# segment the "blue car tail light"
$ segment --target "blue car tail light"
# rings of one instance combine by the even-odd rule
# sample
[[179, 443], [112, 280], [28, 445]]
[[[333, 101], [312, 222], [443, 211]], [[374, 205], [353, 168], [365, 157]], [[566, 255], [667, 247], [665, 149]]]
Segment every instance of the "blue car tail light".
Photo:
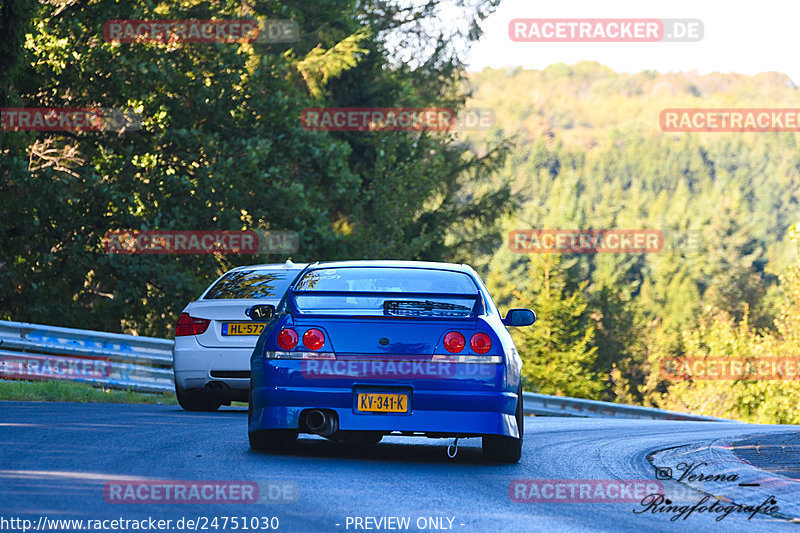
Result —
[[466, 344], [464, 336], [460, 333], [456, 331], [451, 331], [444, 336], [443, 345], [446, 350], [451, 353], [456, 353], [460, 352], [465, 348]]
[[492, 345], [491, 338], [487, 334], [482, 332], [479, 332], [474, 334], [471, 338], [470, 342], [470, 346], [473, 351], [478, 354], [485, 354], [491, 349]]
[[278, 346], [284, 350], [290, 350], [294, 348], [297, 344], [299, 338], [297, 332], [290, 328], [284, 328], [279, 331], [276, 340]]
[[303, 338], [303, 343], [305, 347], [311, 350], [318, 350], [324, 346], [325, 342], [325, 336], [321, 330], [315, 328], [311, 328], [304, 333]]
[[335, 360], [337, 356], [332, 352], [322, 352], [314, 351], [316, 352], [298, 351], [271, 351], [267, 350], [264, 355], [266, 359], [300, 360]]
[[326, 347], [327, 340], [324, 331], [320, 328], [309, 328], [303, 331], [304, 328], [299, 328], [299, 334], [296, 326], [288, 326], [280, 328], [275, 337], [276, 349], [264, 351], [265, 359], [292, 359], [297, 360], [310, 359], [335, 360], [336, 357], [332, 347]]
[[[503, 364], [503, 357], [498, 352], [492, 339], [488, 332], [480, 331], [465, 331], [449, 331], [441, 338], [439, 346], [431, 360], [433, 361], [459, 363], [496, 364]], [[468, 345], [465, 339], [469, 339]]]
[[435, 362], [463, 363], [478, 364], [501, 364], [503, 360], [502, 356], [498, 355], [453, 355], [437, 354], [433, 356], [431, 360]]

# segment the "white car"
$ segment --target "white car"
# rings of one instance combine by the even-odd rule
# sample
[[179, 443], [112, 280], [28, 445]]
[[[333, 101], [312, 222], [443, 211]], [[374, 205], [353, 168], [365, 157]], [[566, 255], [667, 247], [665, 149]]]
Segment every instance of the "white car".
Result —
[[233, 401], [247, 402], [250, 382], [250, 358], [264, 323], [254, 322], [247, 313], [253, 306], [263, 304], [277, 305], [290, 284], [307, 264], [283, 263], [237, 267], [229, 271], [219, 278], [195, 301], [188, 304], [180, 315], [176, 329], [173, 359], [176, 393], [179, 404], [187, 411], [213, 411]]

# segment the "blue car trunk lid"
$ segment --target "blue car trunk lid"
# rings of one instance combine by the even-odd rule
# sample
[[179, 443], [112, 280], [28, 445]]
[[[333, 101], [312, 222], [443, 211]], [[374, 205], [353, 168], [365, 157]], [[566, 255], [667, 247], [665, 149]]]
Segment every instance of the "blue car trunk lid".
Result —
[[473, 330], [477, 324], [475, 319], [464, 320], [430, 319], [395, 319], [379, 318], [354, 321], [350, 318], [336, 319], [326, 318], [323, 322], [310, 317], [294, 320], [298, 326], [323, 326], [329, 337], [332, 346], [337, 356], [379, 355], [396, 356], [433, 356], [438, 343], [447, 331], [458, 330]]

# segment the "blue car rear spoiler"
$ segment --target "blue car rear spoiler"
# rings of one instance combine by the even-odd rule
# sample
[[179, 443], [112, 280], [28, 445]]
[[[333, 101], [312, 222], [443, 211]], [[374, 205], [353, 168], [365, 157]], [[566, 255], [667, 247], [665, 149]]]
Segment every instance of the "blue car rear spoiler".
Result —
[[[384, 302], [384, 315], [394, 318], [420, 318], [419, 309], [429, 307], [428, 311], [435, 309], [440, 309], [444, 311], [456, 309], [456, 305], [430, 301], [445, 299], [470, 300], [474, 301], [469, 315], [463, 316], [428, 316], [432, 318], [462, 319], [473, 320], [478, 316], [485, 313], [485, 306], [481, 292], [473, 294], [455, 293], [410, 292], [403, 293], [394, 291], [336, 291], [302, 290], [297, 291], [290, 287], [284, 296], [281, 307], [285, 304], [286, 308], [291, 315], [297, 317], [309, 316], [329, 318], [341, 318], [348, 315], [332, 314], [303, 313], [299, 309], [296, 300], [296, 296], [334, 297], [354, 297], [393, 298]], [[425, 302], [412, 301], [402, 303], [401, 299], [425, 299]], [[367, 315], [363, 318], [377, 318], [381, 315]], [[403, 309], [403, 303], [409, 303], [410, 309]]]

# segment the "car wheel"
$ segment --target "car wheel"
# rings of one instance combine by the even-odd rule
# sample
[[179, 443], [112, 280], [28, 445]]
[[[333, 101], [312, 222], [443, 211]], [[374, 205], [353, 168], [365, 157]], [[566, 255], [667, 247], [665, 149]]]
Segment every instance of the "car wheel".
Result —
[[209, 412], [218, 410], [221, 404], [222, 403], [207, 394], [182, 391], [176, 384], [176, 396], [179, 404], [185, 411], [200, 411]]
[[495, 435], [484, 435], [482, 438], [482, 448], [484, 457], [490, 462], [507, 463], [516, 463], [520, 461], [524, 434], [524, 416], [522, 390], [518, 389], [518, 398], [515, 416], [519, 430], [519, 438], [510, 437]]

